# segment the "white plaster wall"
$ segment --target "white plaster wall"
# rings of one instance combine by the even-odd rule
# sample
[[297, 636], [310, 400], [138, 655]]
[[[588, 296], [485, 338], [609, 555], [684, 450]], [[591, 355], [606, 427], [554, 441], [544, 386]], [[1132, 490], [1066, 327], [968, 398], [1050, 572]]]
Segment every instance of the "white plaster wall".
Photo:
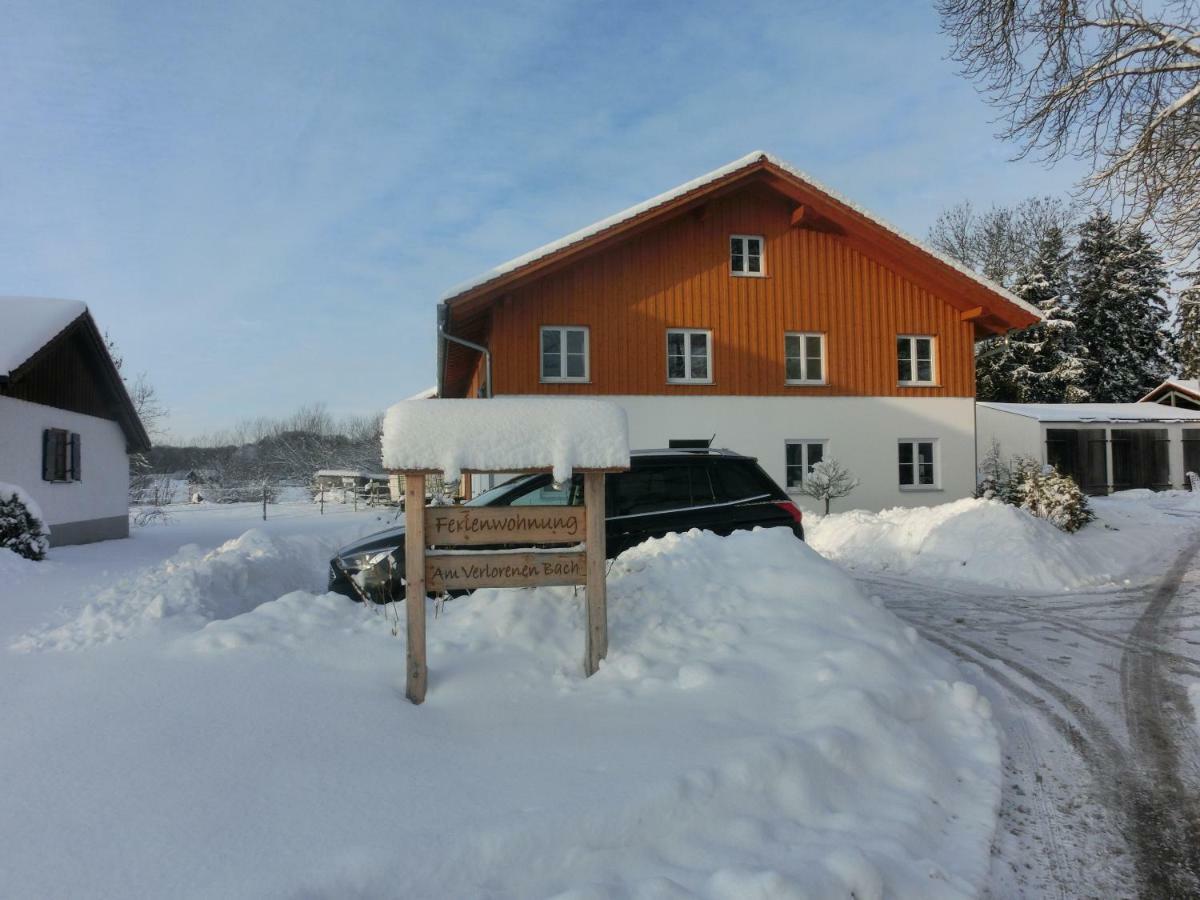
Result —
[[[785, 486], [785, 441], [792, 439], [827, 440], [827, 458], [835, 458], [849, 468], [862, 482], [849, 497], [832, 502], [832, 511], [930, 505], [972, 495], [975, 487], [974, 401], [970, 398], [892, 398], [886, 397], [602, 396], [620, 404], [627, 411], [632, 449], [666, 448], [670, 439], [706, 439], [715, 434], [713, 445], [754, 457], [780, 486]], [[937, 490], [901, 490], [898, 483], [898, 442], [901, 438], [935, 438], [938, 442], [940, 484]], [[796, 500], [811, 511], [816, 505], [806, 498]]]
[[[26, 490], [41, 507], [49, 525], [128, 515], [128, 460], [124, 433], [117, 422], [0, 396], [0, 481], [16, 484]], [[42, 480], [42, 435], [45, 428], [60, 428], [81, 434], [81, 482], [49, 483]]]
[[976, 407], [977, 435], [977, 455], [980, 462], [987, 456], [994, 438], [999, 444], [1002, 457], [1006, 460], [1018, 455], [1034, 459], [1044, 464], [1046, 454], [1042, 425], [1037, 419], [980, 405]]

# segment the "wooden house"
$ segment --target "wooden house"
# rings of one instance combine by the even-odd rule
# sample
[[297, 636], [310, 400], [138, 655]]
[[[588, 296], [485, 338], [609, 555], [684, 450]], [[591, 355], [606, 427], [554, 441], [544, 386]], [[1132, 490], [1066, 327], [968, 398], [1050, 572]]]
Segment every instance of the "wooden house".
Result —
[[835, 458], [852, 470], [862, 485], [842, 506], [877, 508], [938, 502], [971, 494], [975, 484], [974, 344], [978, 339], [1038, 322], [1038, 312], [1007, 291], [915, 241], [773, 156], [757, 152], [501, 266], [452, 291], [439, 303], [438, 396], [588, 395], [609, 397], [626, 408], [634, 448], [714, 445], [753, 455], [781, 485], [797, 490], [817, 460]]

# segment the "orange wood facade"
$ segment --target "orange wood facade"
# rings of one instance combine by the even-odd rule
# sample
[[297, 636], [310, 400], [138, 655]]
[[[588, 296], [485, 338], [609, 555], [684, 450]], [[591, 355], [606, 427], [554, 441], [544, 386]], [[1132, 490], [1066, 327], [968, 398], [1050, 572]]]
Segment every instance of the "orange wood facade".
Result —
[[[562, 268], [514, 289], [491, 304], [485, 339], [493, 353], [494, 394], [917, 396], [974, 396], [974, 325], [964, 319], [961, 297], [952, 303], [868, 256], [852, 238], [792, 224], [796, 203], [761, 184], [751, 184]], [[589, 327], [589, 383], [541, 383], [539, 374], [540, 326], [585, 326]], [[711, 384], [668, 384], [666, 372], [666, 329], [675, 327], [712, 330]], [[800, 386], [785, 384], [785, 331], [825, 333], [826, 385]], [[896, 337], [904, 333], [936, 336], [936, 387], [910, 387], [897, 384]], [[729, 235], [763, 235], [765, 277], [744, 277], [729, 274]], [[483, 374], [479, 365], [470, 383], [474, 396]]]

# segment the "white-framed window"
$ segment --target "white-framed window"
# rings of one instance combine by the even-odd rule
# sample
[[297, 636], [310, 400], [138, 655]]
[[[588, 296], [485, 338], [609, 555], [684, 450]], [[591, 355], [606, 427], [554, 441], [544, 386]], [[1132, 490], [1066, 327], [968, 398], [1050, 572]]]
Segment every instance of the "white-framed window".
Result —
[[800, 487], [811, 471], [813, 466], [825, 459], [827, 439], [790, 439], [785, 442], [785, 474], [786, 486], [789, 490]]
[[897, 354], [897, 371], [899, 384], [921, 385], [935, 384], [936, 374], [935, 340], [934, 336], [916, 335], [898, 335], [896, 340]]
[[937, 490], [940, 486], [940, 478], [938, 454], [938, 440], [931, 438], [903, 438], [898, 441], [898, 464], [899, 484], [900, 490]]
[[590, 376], [589, 353], [589, 328], [581, 326], [543, 326], [540, 330], [540, 381], [545, 382], [587, 382]]
[[787, 384], [825, 384], [825, 335], [821, 333], [801, 333], [787, 332], [785, 336], [785, 379]]
[[731, 275], [760, 277], [765, 274], [763, 251], [763, 239], [761, 235], [730, 235], [730, 271]]
[[667, 329], [667, 381], [673, 383], [712, 383], [711, 355], [712, 331], [691, 329]]

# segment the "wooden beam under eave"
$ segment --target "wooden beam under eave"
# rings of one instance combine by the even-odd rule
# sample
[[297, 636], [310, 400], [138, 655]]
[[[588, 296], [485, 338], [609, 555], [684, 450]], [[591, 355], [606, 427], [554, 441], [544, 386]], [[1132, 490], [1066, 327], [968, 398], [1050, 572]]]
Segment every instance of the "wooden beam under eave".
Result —
[[960, 314], [961, 321], [967, 322], [980, 319], [987, 314], [987, 310], [982, 305], [974, 308], [962, 311]]
[[843, 228], [828, 218], [817, 213], [808, 204], [800, 204], [793, 210], [790, 220], [791, 226], [829, 234], [844, 234]]

